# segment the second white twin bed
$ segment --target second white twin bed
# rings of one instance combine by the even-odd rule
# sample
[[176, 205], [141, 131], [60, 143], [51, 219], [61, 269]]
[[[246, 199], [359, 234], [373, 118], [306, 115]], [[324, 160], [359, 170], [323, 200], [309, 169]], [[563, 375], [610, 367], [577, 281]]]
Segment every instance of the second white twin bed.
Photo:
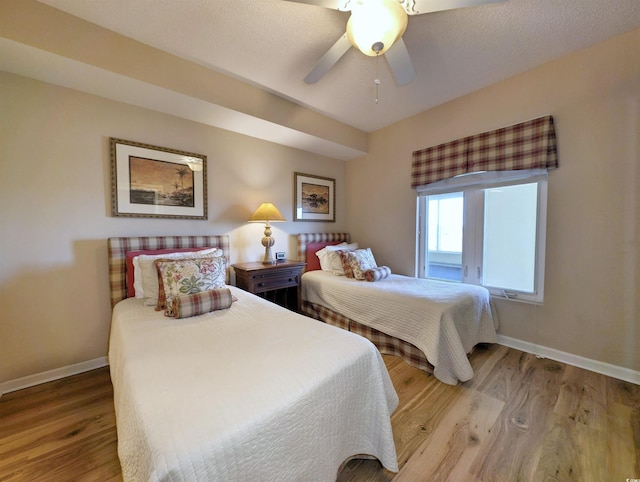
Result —
[[433, 374], [442, 382], [453, 385], [472, 379], [473, 371], [467, 356], [478, 343], [496, 343], [498, 323], [488, 290], [481, 286], [432, 280], [392, 274], [374, 282], [365, 281], [336, 274], [335, 262], [332, 269], [323, 268], [316, 255], [324, 247], [339, 248], [338, 243], [350, 243], [349, 233], [309, 233], [298, 235], [298, 257], [307, 262], [307, 270], [302, 277], [302, 309], [308, 315], [371, 339], [382, 353], [400, 356], [409, 363]]

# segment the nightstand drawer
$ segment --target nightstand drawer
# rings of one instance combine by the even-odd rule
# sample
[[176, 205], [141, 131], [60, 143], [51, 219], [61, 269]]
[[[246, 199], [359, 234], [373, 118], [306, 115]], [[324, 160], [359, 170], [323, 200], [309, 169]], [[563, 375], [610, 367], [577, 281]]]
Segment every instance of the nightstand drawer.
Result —
[[282, 272], [285, 270], [281, 270], [277, 273], [270, 273], [251, 275], [249, 277], [250, 292], [251, 291], [255, 293], [258, 292], [295, 286], [298, 286], [299, 278], [295, 270], [287, 270], [290, 272]]

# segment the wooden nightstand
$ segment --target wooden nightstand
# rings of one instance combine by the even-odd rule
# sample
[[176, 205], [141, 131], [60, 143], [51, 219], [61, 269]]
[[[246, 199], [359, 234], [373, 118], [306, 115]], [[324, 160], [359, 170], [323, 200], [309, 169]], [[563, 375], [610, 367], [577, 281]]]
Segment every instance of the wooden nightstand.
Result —
[[300, 304], [300, 277], [307, 263], [288, 260], [283, 260], [271, 265], [258, 262], [241, 263], [232, 265], [236, 275], [236, 286], [247, 291], [261, 296], [269, 300], [294, 311], [298, 311]]

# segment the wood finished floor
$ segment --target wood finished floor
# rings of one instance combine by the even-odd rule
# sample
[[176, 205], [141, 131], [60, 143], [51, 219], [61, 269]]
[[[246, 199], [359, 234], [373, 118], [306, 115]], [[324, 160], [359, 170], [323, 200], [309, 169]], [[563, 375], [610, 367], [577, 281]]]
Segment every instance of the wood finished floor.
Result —
[[[546, 481], [615, 482], [640, 477], [640, 386], [635, 385], [497, 345], [479, 347], [470, 358], [476, 374], [472, 381], [454, 387], [440, 383], [435, 378], [409, 366], [396, 357], [384, 357], [401, 402], [392, 419], [400, 472], [395, 474], [385, 471], [376, 460], [353, 460], [339, 473], [339, 482], [352, 481]], [[122, 481], [117, 455], [115, 419], [109, 370], [105, 368], [0, 396], [0, 481]]]

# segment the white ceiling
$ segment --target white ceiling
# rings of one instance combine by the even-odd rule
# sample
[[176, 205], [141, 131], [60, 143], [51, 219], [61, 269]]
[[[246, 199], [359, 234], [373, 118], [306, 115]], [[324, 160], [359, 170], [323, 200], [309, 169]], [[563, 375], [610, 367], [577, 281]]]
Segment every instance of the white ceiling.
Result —
[[302, 80], [328, 48], [343, 34], [349, 14], [319, 7], [280, 0], [40, 0], [44, 3], [144, 43], [245, 81], [368, 133], [407, 117], [517, 74], [564, 55], [640, 27], [640, 0], [511, 0], [474, 7], [414, 16], [410, 16], [404, 39], [417, 73], [416, 79], [407, 86], [397, 87], [384, 59], [380, 59], [377, 76], [382, 80], [378, 94], [379, 102], [375, 104], [376, 59], [365, 56], [353, 48], [317, 84], [307, 85]]
[[152, 46], [247, 81], [345, 123], [369, 132], [572, 52], [640, 27], [640, 0], [511, 0], [463, 9], [411, 16], [404, 39], [417, 73], [416, 79], [407, 86], [397, 87], [384, 60], [380, 58], [378, 76], [382, 81], [378, 93], [379, 102], [375, 104], [376, 59], [365, 56], [353, 48], [317, 84], [307, 85], [302, 80], [322, 55], [344, 32], [349, 13], [280, 0], [41, 0], [47, 4]]

